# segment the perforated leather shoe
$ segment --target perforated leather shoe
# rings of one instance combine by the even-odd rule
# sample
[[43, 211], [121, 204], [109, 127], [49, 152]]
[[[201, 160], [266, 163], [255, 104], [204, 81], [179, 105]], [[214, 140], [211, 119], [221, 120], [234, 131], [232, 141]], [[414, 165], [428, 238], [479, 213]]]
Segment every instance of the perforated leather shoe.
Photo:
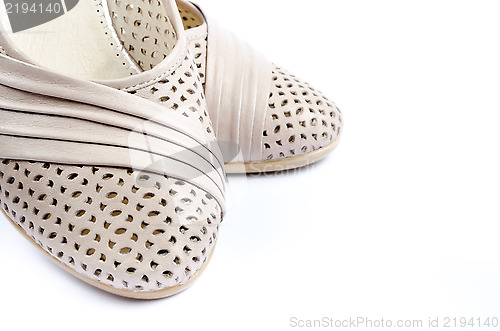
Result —
[[187, 36], [205, 87], [208, 109], [219, 142], [240, 146], [240, 151], [236, 157], [230, 151], [225, 153], [226, 168], [229, 173], [274, 171], [290, 169], [310, 164], [322, 159], [336, 147], [339, 141], [343, 125], [341, 111], [332, 101], [300, 79], [271, 62], [263, 55], [206, 16], [199, 7], [184, 0], [177, 0]]
[[[335, 148], [339, 141], [343, 125], [341, 112], [333, 102], [303, 81], [271, 62], [263, 55], [206, 16], [198, 7], [184, 0], [178, 0], [177, 4], [181, 14], [189, 49], [195, 61], [201, 84], [205, 87], [207, 106], [214, 132], [223, 150], [227, 173], [278, 171], [311, 164], [323, 158]], [[176, 43], [176, 31], [162, 27], [164, 16], [157, 12], [167, 0], [130, 0], [110, 1], [90, 0], [81, 2], [68, 13], [42, 26], [14, 34], [13, 38], [34, 63], [70, 75], [87, 78], [124, 91], [136, 94], [167, 107], [178, 107], [178, 103], [172, 102], [167, 94], [169, 86], [150, 74], [151, 82], [140, 78], [131, 80], [129, 84], [109, 81], [109, 78], [121, 78], [149, 71], [162, 61]], [[184, 91], [183, 96], [188, 97], [190, 91]]]
[[[25, 235], [68, 271], [91, 285], [112, 293], [132, 298], [149, 299], [165, 297], [179, 292], [191, 285], [208, 263], [216, 242], [225, 204], [224, 189], [225, 177], [222, 155], [215, 141], [214, 131], [208, 117], [202, 85], [188, 47], [180, 16], [173, 1], [90, 1], [82, 1], [66, 14], [46, 24], [18, 33], [1, 32], [0, 37], [0, 205], [5, 213]], [[125, 46], [116, 43], [112, 29], [113, 23], [127, 22]], [[0, 17], [3, 32], [9, 29], [8, 18], [4, 11]]]

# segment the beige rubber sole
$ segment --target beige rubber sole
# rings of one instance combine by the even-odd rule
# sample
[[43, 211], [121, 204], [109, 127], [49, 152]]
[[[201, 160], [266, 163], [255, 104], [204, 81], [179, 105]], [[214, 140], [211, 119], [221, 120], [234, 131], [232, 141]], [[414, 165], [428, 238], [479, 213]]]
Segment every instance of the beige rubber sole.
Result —
[[211, 259], [215, 249], [215, 245], [211, 252], [207, 261], [201, 269], [187, 282], [177, 286], [154, 292], [138, 292], [129, 290], [117, 289], [95, 280], [90, 279], [78, 273], [54, 257], [44, 250], [25, 232], [23, 228], [18, 225], [8, 216], [2, 208], [3, 214], [9, 219], [12, 224], [18, 231], [38, 248], [51, 258], [55, 263], [74, 276], [86, 283], [99, 289], [119, 296], [133, 299], [150, 300], [165, 298], [175, 295], [185, 290], [191, 286], [204, 271]]
[[246, 173], [250, 174], [272, 172], [284, 171], [298, 168], [313, 164], [323, 159], [337, 147], [340, 141], [340, 135], [337, 139], [327, 146], [301, 156], [288, 158], [280, 160], [259, 162], [243, 163], [229, 163], [225, 165], [226, 172], [229, 174], [242, 174]]

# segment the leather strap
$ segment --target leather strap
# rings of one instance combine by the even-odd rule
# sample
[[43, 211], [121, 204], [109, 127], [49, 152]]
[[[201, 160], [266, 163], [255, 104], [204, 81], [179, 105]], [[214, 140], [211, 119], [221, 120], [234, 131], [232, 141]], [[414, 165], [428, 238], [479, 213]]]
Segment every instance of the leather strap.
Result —
[[216, 143], [208, 141], [201, 128], [193, 129], [194, 122], [174, 112], [165, 111], [160, 105], [105, 86], [64, 76], [0, 55], [0, 157], [5, 158], [69, 164], [124, 167], [168, 176], [186, 181], [203, 189], [214, 196], [224, 209], [224, 173], [221, 154]]
[[269, 60], [246, 43], [239, 39], [230, 32], [222, 28], [211, 19], [207, 19], [208, 25], [208, 43], [206, 77], [206, 95], [208, 107], [217, 136], [220, 143], [232, 143], [236, 142], [242, 151], [236, 159], [225, 159], [226, 162], [244, 162], [259, 161], [262, 157], [263, 133], [270, 87], [272, 79], [272, 65]]

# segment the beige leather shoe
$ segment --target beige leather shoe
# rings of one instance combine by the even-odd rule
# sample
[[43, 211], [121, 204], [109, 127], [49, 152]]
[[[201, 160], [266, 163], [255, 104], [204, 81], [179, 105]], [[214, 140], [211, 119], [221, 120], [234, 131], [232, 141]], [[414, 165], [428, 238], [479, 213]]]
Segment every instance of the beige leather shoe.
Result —
[[[183, 0], [179, 0], [178, 5], [188, 40], [188, 46], [195, 59], [201, 81], [205, 87], [208, 109], [215, 133], [223, 151], [227, 172], [234, 173], [275, 171], [290, 169], [310, 164], [323, 158], [337, 146], [342, 128], [342, 115], [337, 106], [323, 95], [295, 76], [273, 64], [269, 60], [203, 14], [197, 7]], [[177, 107], [166, 94], [165, 86], [158, 83], [162, 80], [150, 75], [150, 82], [140, 78], [125, 84], [108, 80], [148, 71], [162, 61], [176, 43], [175, 31], [163, 28], [160, 21], [165, 17], [158, 12], [163, 2], [167, 4], [172, 0], [130, 0], [110, 1], [90, 0], [81, 2], [67, 14], [39, 27], [14, 34], [13, 38], [22, 50], [34, 63], [66, 74], [85, 78], [141, 96], [169, 107]]]
[[[106, 291], [126, 297], [145, 299], [161, 298], [178, 293], [190, 285], [207, 265], [215, 245], [224, 208], [224, 175], [222, 155], [215, 142], [214, 132], [208, 118], [202, 85], [197, 73], [175, 3], [151, 1], [82, 1], [70, 12], [47, 24], [16, 34], [0, 33], [0, 206], [21, 231], [68, 271], [88, 283]], [[111, 29], [113, 21], [127, 22], [126, 50]], [[4, 12], [0, 14], [1, 32], [9, 29], [8, 18]], [[81, 78], [100, 80], [114, 89]], [[156, 103], [141, 97], [154, 94]], [[92, 29], [109, 33], [88, 35]], [[32, 63], [44, 63], [45, 70]], [[115, 14], [107, 20], [109, 9]]]
[[335, 148], [338, 143], [343, 124], [341, 112], [336, 105], [321, 93], [287, 71], [275, 65], [258, 52], [210, 19], [196, 6], [184, 0], [177, 0], [190, 46], [196, 60], [205, 89], [209, 112], [219, 141], [235, 143], [240, 147], [240, 154], [235, 158], [230, 151], [225, 153], [227, 172], [263, 172], [290, 169], [310, 164], [324, 157]]

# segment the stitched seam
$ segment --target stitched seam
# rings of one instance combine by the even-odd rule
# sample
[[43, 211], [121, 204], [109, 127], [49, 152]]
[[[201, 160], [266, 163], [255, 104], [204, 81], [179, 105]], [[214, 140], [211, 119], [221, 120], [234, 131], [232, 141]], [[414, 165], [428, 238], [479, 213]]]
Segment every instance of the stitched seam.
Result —
[[116, 28], [113, 24], [110, 16], [109, 9], [105, 1], [98, 0], [94, 0], [94, 6], [101, 7], [102, 14], [99, 14], [99, 16], [102, 20], [100, 25], [102, 26], [106, 35], [106, 29], [112, 36], [107, 38], [113, 41], [118, 47], [111, 47], [115, 50], [119, 51], [121, 55], [128, 65], [127, 71], [135, 73], [139, 73], [142, 71], [131, 56], [122, 43], [118, 35]]

